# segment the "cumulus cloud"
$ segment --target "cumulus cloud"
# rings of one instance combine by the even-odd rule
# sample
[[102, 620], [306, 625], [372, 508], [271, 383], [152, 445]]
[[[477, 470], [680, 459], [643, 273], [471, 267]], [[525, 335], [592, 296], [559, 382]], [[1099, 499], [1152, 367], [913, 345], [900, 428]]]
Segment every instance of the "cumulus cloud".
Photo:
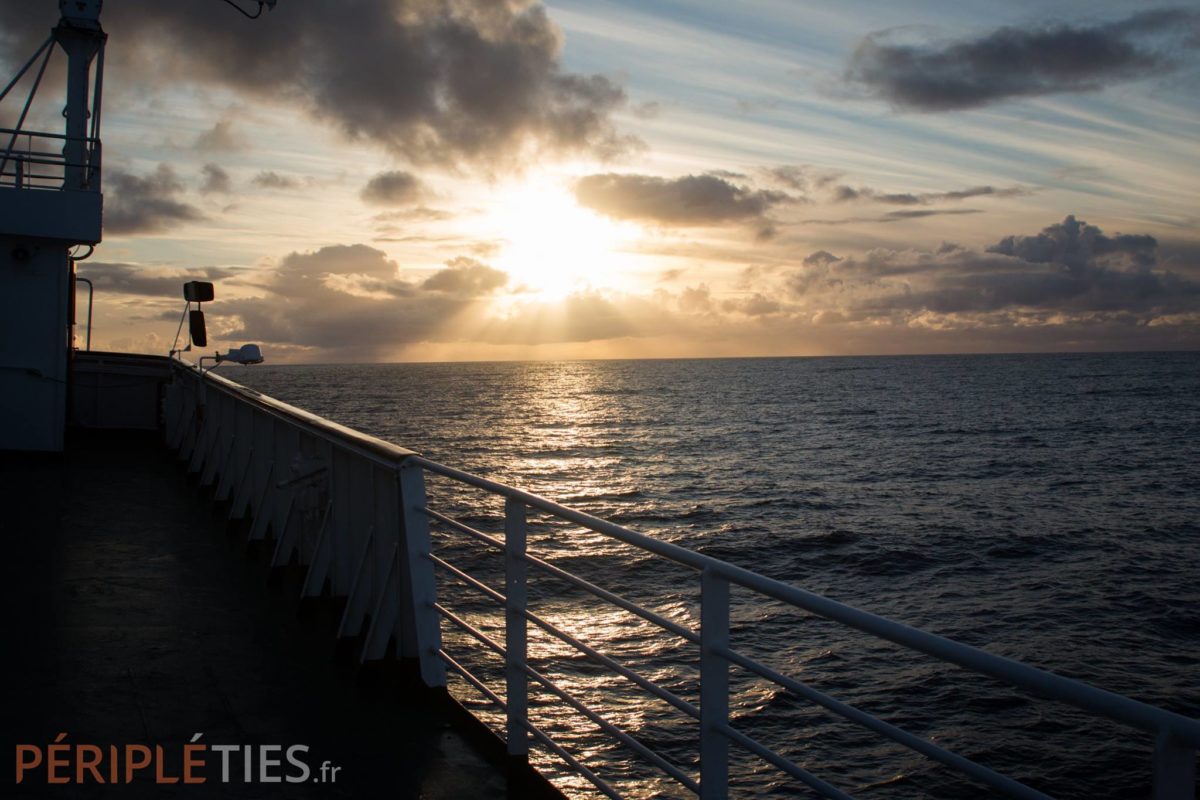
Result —
[[414, 175], [405, 171], [387, 171], [378, 174], [371, 178], [361, 191], [360, 196], [363, 201], [369, 204], [381, 206], [393, 206], [410, 205], [422, 199], [427, 193], [426, 186]]
[[1062, 223], [1049, 226], [1034, 236], [1006, 236], [988, 250], [1036, 264], [1055, 263], [1074, 273], [1085, 272], [1099, 263], [1110, 263], [1116, 260], [1140, 270], [1148, 270], [1156, 265], [1158, 242], [1153, 236], [1142, 234], [1119, 234], [1109, 237], [1099, 228], [1068, 215]]
[[1014, 97], [1095, 90], [1116, 83], [1144, 78], [1174, 69], [1184, 57], [1186, 36], [1195, 36], [1200, 23], [1200, 13], [1186, 9], [1143, 11], [1113, 22], [1085, 25], [1053, 23], [1027, 27], [1002, 27], [976, 38], [947, 42], [908, 43], [898, 40], [899, 31], [885, 31], [867, 36], [854, 51], [845, 74], [845, 80], [902, 109], [933, 112], [977, 107]]
[[421, 284], [422, 289], [463, 297], [477, 297], [486, 295], [506, 285], [508, 281], [508, 275], [475, 259], [464, 257], [459, 257], [449, 262], [446, 268], [432, 275]]
[[1008, 235], [981, 251], [946, 244], [932, 251], [874, 250], [860, 257], [810, 259], [805, 269], [790, 273], [787, 284], [793, 297], [816, 303], [835, 303], [841, 313], [874, 316], [929, 313], [965, 315], [1000, 312], [1037, 312], [1070, 315], [1126, 313], [1146, 324], [1159, 317], [1200, 310], [1200, 283], [1157, 266], [1157, 240], [1144, 234], [1107, 235], [1099, 228], [1070, 216], [1032, 235]]
[[[610, 156], [631, 144], [615, 131], [609, 115], [626, 100], [622, 89], [604, 76], [569, 73], [559, 63], [563, 36], [540, 4], [525, 1], [463, 0], [290, 0], [252, 24], [208, 2], [162, 2], [158, 0], [124, 0], [106, 6], [103, 25], [114, 41], [124, 43], [109, 54], [137, 68], [128, 74], [145, 82], [189, 80], [232, 89], [251, 97], [290, 103], [335, 126], [352, 139], [369, 140], [415, 162], [486, 164], [489, 169], [534, 147], [543, 152], [583, 152]], [[55, 21], [54, 10], [41, 3], [0, 3], [1, 56], [13, 62], [32, 52]]]
[[110, 170], [106, 176], [106, 193], [103, 223], [106, 231], [113, 234], [150, 233], [164, 231], [185, 223], [204, 219], [203, 213], [179, 198], [185, 189], [171, 167], [161, 163], [154, 172], [141, 176], [117, 170]]
[[471, 259], [457, 259], [421, 283], [404, 280], [398, 264], [376, 249], [362, 244], [328, 246], [312, 252], [293, 252], [282, 258], [261, 286], [266, 296], [223, 301], [219, 313], [239, 320], [229, 336], [355, 355], [364, 358], [384, 358], [406, 344], [433, 339], [453, 332], [456, 316], [507, 283], [506, 274]]
[[731, 222], [757, 222], [763, 230], [768, 229], [763, 216], [772, 208], [790, 201], [790, 196], [783, 192], [753, 189], [714, 174], [690, 175], [672, 179], [645, 175], [608, 173], [585, 176], [575, 183], [575, 197], [580, 204], [610, 217], [667, 225], [691, 226], [720, 224]]

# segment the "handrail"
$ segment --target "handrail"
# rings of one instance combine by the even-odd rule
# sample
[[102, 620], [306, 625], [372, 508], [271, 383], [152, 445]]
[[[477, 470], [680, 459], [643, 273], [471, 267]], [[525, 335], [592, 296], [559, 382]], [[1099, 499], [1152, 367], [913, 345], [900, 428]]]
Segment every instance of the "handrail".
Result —
[[196, 365], [175, 356], [172, 361], [176, 368], [189, 372], [202, 381], [257, 408], [298, 425], [312, 433], [337, 440], [344, 445], [348, 445], [390, 465], [395, 466], [416, 455], [416, 452], [334, 422], [239, 384], [209, 370], [203, 371]]
[[[286, 564], [294, 547], [309, 566], [303, 593], [314, 596], [328, 579], [346, 600], [339, 636], [357, 636], [367, 621], [361, 660], [382, 658], [392, 638], [405, 657], [418, 658], [422, 678], [428, 686], [445, 686], [447, 667], [505, 711], [508, 755], [525, 759], [531, 737], [610, 797], [620, 797], [616, 790], [530, 720], [529, 681], [536, 681], [573, 711], [705, 800], [727, 797], [730, 744], [757, 756], [826, 797], [847, 797], [840, 789], [731, 726], [729, 668], [734, 664], [813, 704], [1011, 796], [1041, 800], [1043, 793], [906, 731], [755, 660], [730, 646], [730, 589], [732, 585], [1030, 692], [1154, 734], [1154, 800], [1190, 799], [1194, 795], [1196, 750], [1200, 748], [1200, 721], [1162, 709], [875, 615], [675, 544], [646, 535], [495, 480], [455, 469], [267, 396], [175, 357], [168, 362], [176, 383], [166, 395], [167, 438], [205, 485], [216, 485], [218, 498], [232, 501], [231, 517], [254, 511], [250, 539], [263, 538], [270, 527], [277, 539], [272, 564]], [[528, 551], [526, 513], [532, 509], [698, 571], [701, 622], [698, 633]], [[530, 567], [635, 615], [700, 650], [699, 705], [679, 695], [530, 609], [527, 598]], [[700, 725], [699, 780], [557, 686], [529, 663], [527, 639], [534, 626], [678, 710]], [[429, 506], [425, 488], [427, 474], [504, 498], [503, 535], [492, 535]], [[433, 551], [430, 523], [463, 536], [504, 560], [504, 591], [499, 591]], [[505, 663], [503, 697], [450, 653], [440, 637], [443, 620], [470, 635], [453, 639], [454, 648], [476, 641]], [[452, 576], [503, 610], [503, 639], [485, 634], [443, 602], [460, 594]], [[297, 529], [304, 519], [320, 520], [320, 529], [304, 537]], [[295, 514], [306, 493], [313, 494], [308, 510], [325, 508], [323, 513]], [[681, 684], [695, 690], [694, 675]]]
[[508, 498], [515, 499], [557, 517], [698, 570], [712, 569], [726, 580], [831, 620], [989, 676], [1039, 695], [1049, 696], [1151, 733], [1167, 729], [1188, 744], [1200, 747], [1200, 721], [1101, 689], [878, 616], [706, 555], [628, 529], [597, 517], [564, 506], [529, 492], [452, 468], [422, 457], [413, 459], [429, 471]]
[[[82, 186], [84, 191], [99, 191], [99, 182], [91, 179], [99, 175], [102, 147], [101, 140], [95, 136], [74, 137], [56, 133], [7, 128], [0, 128], [0, 137], [8, 137], [9, 142], [0, 161], [0, 186], [28, 189], [62, 191], [66, 170], [75, 169], [86, 171], [87, 179]], [[64, 151], [34, 149], [34, 139], [64, 142]], [[83, 161], [67, 158], [65, 145], [83, 143]], [[28, 165], [57, 168], [57, 171], [30, 171]], [[18, 142], [24, 136], [24, 148], [18, 148]]]

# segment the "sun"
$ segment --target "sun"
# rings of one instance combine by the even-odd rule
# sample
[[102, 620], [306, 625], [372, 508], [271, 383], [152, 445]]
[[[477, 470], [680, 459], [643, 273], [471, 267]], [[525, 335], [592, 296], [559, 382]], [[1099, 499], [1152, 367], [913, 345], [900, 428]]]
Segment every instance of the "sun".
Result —
[[502, 244], [492, 264], [510, 275], [510, 286], [521, 295], [544, 300], [560, 299], [576, 291], [614, 286], [627, 258], [621, 251], [637, 234], [635, 226], [605, 218], [579, 206], [566, 186], [550, 179], [532, 179], [522, 183], [498, 189], [494, 198], [494, 206], [488, 214], [487, 225]]

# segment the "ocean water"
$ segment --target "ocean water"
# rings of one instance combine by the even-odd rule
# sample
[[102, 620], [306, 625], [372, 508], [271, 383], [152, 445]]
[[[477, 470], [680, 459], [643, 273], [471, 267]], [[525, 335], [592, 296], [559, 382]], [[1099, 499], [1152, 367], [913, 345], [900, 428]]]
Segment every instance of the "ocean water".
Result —
[[[888, 617], [1191, 716], [1200, 716], [1200, 353], [294, 366], [229, 369], [228, 377], [337, 421], [420, 451], [430, 458], [534, 491], [566, 504]], [[1148, 796], [1151, 736], [1035, 698], [802, 613], [734, 591], [733, 646], [843, 700], [1058, 797], [1127, 798]], [[949, 771], [734, 668], [731, 673], [733, 724], [856, 797], [983, 797], [986, 792]], [[533, 609], [644, 675], [697, 702], [697, 648], [535, 571], [529, 592]], [[698, 629], [698, 577], [689, 571], [583, 530], [531, 517], [530, 548], [542, 557]], [[696, 770], [697, 725], [555, 639], [530, 634], [534, 667], [686, 770]], [[636, 797], [684, 797], [689, 793], [536, 690], [530, 702], [536, 722], [624, 792]], [[810, 797], [806, 789], [770, 766], [733, 748], [733, 796]], [[496, 503], [434, 481], [430, 505], [502, 536], [502, 510]], [[501, 589], [501, 561], [458, 534], [436, 533], [437, 552]], [[499, 636], [500, 616], [460, 585], [445, 585], [444, 603]], [[444, 628], [448, 648], [502, 691], [503, 674], [488, 652]], [[538, 763], [571, 791], [586, 794], [588, 784], [547, 758]], [[488, 706], [461, 682], [452, 690], [483, 715]]]

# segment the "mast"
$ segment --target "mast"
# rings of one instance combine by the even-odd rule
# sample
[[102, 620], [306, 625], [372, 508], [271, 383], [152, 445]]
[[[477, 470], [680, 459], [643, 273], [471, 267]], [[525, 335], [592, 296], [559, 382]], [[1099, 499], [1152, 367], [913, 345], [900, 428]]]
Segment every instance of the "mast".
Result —
[[[30, 88], [13, 129], [0, 129], [0, 450], [62, 451], [68, 411], [69, 362], [73, 344], [74, 247], [100, 243], [102, 215], [100, 121], [105, 35], [99, 22], [102, 0], [59, 0], [60, 19], [45, 42], [0, 93], [0, 102], [4, 102], [23, 78]], [[49, 60], [60, 48], [68, 58], [62, 133], [26, 130], [24, 126], [43, 81]]]

